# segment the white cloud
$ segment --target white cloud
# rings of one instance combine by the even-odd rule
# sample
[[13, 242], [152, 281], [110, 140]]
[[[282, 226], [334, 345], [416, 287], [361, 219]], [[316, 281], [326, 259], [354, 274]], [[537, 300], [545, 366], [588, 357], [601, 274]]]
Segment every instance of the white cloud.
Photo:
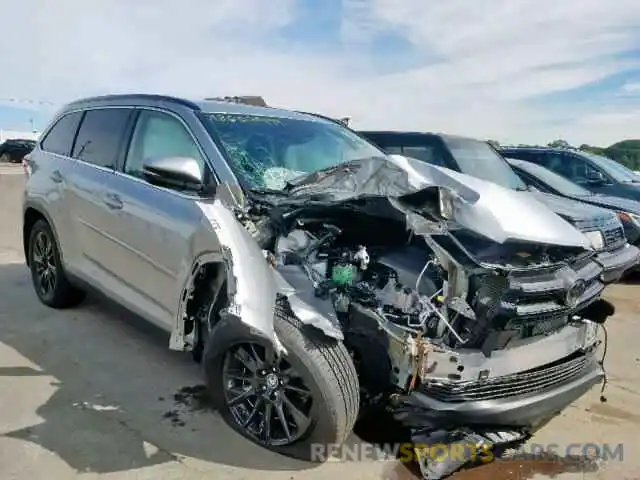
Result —
[[640, 82], [630, 82], [623, 85], [623, 90], [627, 92], [639, 92], [640, 90]]
[[[152, 91], [201, 97], [230, 94], [262, 94], [270, 103], [336, 115], [351, 115], [355, 126], [435, 130], [517, 142], [547, 141], [562, 136], [575, 143], [608, 143], [638, 134], [622, 112], [612, 112], [610, 106], [584, 102], [572, 109], [534, 103], [536, 95], [578, 88], [638, 66], [637, 62], [613, 58], [639, 45], [640, 35], [635, 26], [640, 18], [640, 3], [635, 0], [584, 0], [580, 3], [551, 0], [429, 0], [344, 0], [341, 34], [346, 47], [330, 54], [293, 53], [275, 49], [269, 35], [292, 20], [295, 0], [191, 0], [185, 3], [166, 0], [59, 2], [24, 0], [3, 6], [3, 39], [0, 48], [3, 74], [0, 78], [0, 96], [19, 98], [47, 98], [58, 102], [89, 94], [119, 91]], [[406, 38], [425, 57], [439, 61], [387, 75], [373, 74], [366, 64], [393, 63], [393, 57], [368, 59], [361, 47], [380, 33], [391, 31]], [[620, 114], [619, 121], [604, 121], [601, 129], [592, 125], [601, 115]]]

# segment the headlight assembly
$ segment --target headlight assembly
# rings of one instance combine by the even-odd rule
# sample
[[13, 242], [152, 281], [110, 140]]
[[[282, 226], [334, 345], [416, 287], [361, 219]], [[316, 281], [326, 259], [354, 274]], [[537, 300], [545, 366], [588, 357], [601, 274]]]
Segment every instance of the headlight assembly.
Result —
[[604, 248], [604, 237], [600, 231], [592, 231], [586, 232], [584, 234], [590, 242], [592, 246], [595, 250], [600, 250]]
[[616, 213], [618, 214], [617, 215], [620, 220], [624, 223], [631, 223], [635, 226], [639, 228], [640, 228], [640, 215], [638, 215], [628, 212], [621, 211]]

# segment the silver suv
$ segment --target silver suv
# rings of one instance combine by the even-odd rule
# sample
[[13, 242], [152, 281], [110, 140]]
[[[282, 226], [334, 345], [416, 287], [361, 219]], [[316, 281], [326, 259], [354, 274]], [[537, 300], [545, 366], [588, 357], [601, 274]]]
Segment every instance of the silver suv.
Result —
[[[24, 198], [24, 250], [39, 300], [56, 309], [79, 304], [87, 288], [97, 289], [170, 333], [170, 349], [188, 351], [202, 364], [214, 404], [228, 424], [249, 439], [275, 451], [300, 458], [321, 460], [349, 434], [359, 413], [383, 406], [392, 408], [422, 445], [461, 442], [485, 448], [524, 440], [540, 426], [602, 379], [604, 372], [596, 357], [598, 328], [614, 310], [600, 298], [602, 268], [585, 236], [542, 204], [507, 189], [475, 179], [472, 188], [443, 171], [422, 163], [402, 165], [339, 123], [311, 115], [227, 102], [198, 102], [153, 95], [118, 95], [80, 100], [62, 108], [24, 163], [28, 178]], [[444, 477], [472, 458], [455, 457], [421, 464], [425, 478]], [[528, 221], [525, 226], [514, 217], [513, 210]]]

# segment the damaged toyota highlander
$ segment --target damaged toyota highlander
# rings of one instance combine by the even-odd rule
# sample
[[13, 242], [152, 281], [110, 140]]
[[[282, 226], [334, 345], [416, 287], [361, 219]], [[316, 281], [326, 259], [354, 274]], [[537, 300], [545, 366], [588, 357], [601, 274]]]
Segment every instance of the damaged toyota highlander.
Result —
[[[598, 357], [599, 330], [614, 308], [600, 298], [602, 269], [586, 236], [540, 203], [511, 190], [477, 180], [469, 187], [463, 178], [420, 162], [402, 164], [339, 124], [313, 116], [276, 109], [221, 102], [198, 102], [153, 95], [119, 95], [80, 100], [62, 108], [24, 163], [28, 177], [24, 198], [24, 248], [36, 292], [42, 303], [58, 309], [79, 304], [87, 288], [95, 288], [168, 331], [172, 350], [190, 351], [201, 362], [211, 396], [226, 422], [245, 437], [271, 450], [298, 458], [311, 459], [316, 444], [342, 444], [361, 413], [387, 408], [413, 432], [413, 441], [422, 444], [470, 444], [498, 450], [521, 442], [605, 377]], [[420, 466], [425, 479], [445, 478], [472, 458], [423, 459]]]

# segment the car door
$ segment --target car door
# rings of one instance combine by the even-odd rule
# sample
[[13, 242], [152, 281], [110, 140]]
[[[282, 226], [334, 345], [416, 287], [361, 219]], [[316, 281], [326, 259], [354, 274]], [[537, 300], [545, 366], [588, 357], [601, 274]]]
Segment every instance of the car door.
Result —
[[66, 173], [68, 202], [72, 233], [77, 251], [79, 274], [87, 281], [106, 293], [116, 292], [120, 284], [111, 262], [118, 249], [107, 227], [111, 214], [122, 207], [117, 199], [108, 194], [110, 185], [114, 178], [117, 159], [127, 126], [133, 110], [124, 108], [101, 108], [86, 111], [81, 121], [71, 155], [75, 161], [71, 162]]
[[110, 183], [107, 194], [121, 202], [121, 208], [112, 212], [108, 224], [109, 233], [114, 237], [117, 250], [111, 262], [111, 267], [122, 283], [118, 299], [127, 306], [163, 328], [170, 329], [174, 322], [181, 292], [180, 274], [192, 266], [194, 235], [202, 224], [202, 212], [195, 201], [202, 198], [195, 193], [174, 190], [149, 183], [143, 172], [143, 163], [150, 158], [175, 157], [190, 157], [197, 160], [203, 173], [207, 168], [202, 151], [185, 123], [172, 113], [158, 110], [140, 109], [137, 113], [135, 122], [120, 171]]
[[70, 194], [68, 186], [68, 174], [74, 162], [70, 158], [74, 140], [84, 112], [71, 112], [63, 115], [45, 132], [39, 147], [35, 149], [26, 161], [29, 169], [32, 173], [29, 179], [29, 203], [46, 211], [54, 229], [66, 268], [74, 273], [82, 256], [78, 253], [73, 227], [73, 217], [70, 212]]
[[574, 182], [596, 193], [609, 193], [616, 183], [607, 172], [584, 157], [573, 153], [565, 153], [566, 163], [571, 166], [573, 175]]
[[[544, 159], [541, 164], [550, 170], [580, 185], [589, 190], [597, 193], [605, 191], [612, 182], [610, 178], [605, 172], [598, 168], [581, 156], [568, 152], [545, 152], [543, 157]], [[604, 178], [604, 183], [597, 183], [593, 181], [596, 178]]]

